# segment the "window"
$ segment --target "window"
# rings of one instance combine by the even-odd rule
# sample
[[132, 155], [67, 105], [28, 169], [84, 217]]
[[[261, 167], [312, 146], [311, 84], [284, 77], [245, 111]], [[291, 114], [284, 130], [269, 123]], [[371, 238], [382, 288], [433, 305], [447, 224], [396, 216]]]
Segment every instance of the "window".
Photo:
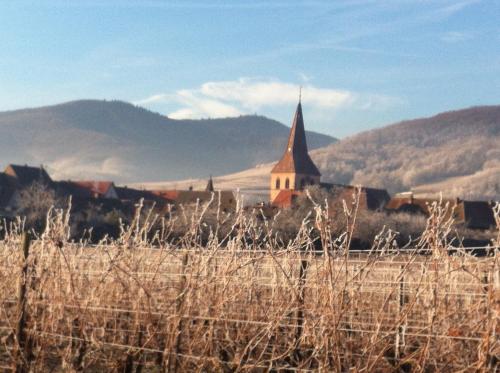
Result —
[[301, 179], [300, 186], [301, 184], [301, 188], [305, 188], [304, 187], [306, 184], [306, 179], [302, 178], [304, 179]]
[[276, 180], [275, 185], [275, 189], [280, 189], [280, 180], [279, 176]]
[[287, 178], [286, 177], [285, 184], [285, 189], [289, 189], [290, 185], [289, 179]]

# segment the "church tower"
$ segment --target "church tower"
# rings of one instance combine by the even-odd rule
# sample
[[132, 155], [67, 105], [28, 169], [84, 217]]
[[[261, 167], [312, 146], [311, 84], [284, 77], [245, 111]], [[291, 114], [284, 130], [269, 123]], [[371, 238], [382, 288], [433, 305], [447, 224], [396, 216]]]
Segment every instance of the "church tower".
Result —
[[319, 171], [311, 159], [308, 153], [301, 103], [299, 100], [289, 137], [287, 147], [280, 161], [274, 167], [271, 172], [270, 199], [272, 203], [279, 193], [284, 190], [298, 191], [302, 190], [308, 185], [319, 184], [321, 175]]

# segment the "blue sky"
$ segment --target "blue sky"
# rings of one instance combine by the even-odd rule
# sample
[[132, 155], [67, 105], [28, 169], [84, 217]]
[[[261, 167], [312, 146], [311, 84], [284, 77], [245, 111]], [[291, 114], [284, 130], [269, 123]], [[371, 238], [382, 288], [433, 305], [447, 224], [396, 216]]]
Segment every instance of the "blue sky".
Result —
[[85, 98], [126, 100], [175, 118], [216, 117], [258, 113], [289, 124], [297, 101], [299, 86], [303, 85], [302, 97], [307, 128], [340, 137], [393, 122], [470, 106], [500, 103], [500, 0], [399, 0], [281, 1], [141, 1], [93, 0], [27, 1], [0, 1], [0, 111], [38, 106]]

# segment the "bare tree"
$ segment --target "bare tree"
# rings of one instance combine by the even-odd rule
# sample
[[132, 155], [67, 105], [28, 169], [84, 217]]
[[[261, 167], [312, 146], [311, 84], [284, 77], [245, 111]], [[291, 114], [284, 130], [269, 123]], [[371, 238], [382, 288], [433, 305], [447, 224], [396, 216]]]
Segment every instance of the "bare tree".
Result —
[[24, 217], [26, 220], [26, 227], [38, 230], [43, 228], [45, 218], [48, 212], [51, 207], [57, 207], [61, 204], [56, 195], [54, 190], [49, 187], [46, 183], [39, 181], [35, 181], [30, 185], [20, 190], [15, 202], [17, 215]]

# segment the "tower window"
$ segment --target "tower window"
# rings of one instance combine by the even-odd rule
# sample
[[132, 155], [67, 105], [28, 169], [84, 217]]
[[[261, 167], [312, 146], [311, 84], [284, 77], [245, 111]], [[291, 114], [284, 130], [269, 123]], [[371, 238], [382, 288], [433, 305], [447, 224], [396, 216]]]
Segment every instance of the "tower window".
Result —
[[301, 188], [305, 188], [304, 187], [306, 184], [306, 179], [302, 178], [304, 179], [301, 179], [300, 186], [301, 184]]
[[279, 176], [276, 180], [275, 184], [275, 188], [278, 189], [280, 189], [280, 179]]
[[289, 189], [290, 187], [290, 183], [288, 178], [286, 178], [285, 183], [285, 189]]

